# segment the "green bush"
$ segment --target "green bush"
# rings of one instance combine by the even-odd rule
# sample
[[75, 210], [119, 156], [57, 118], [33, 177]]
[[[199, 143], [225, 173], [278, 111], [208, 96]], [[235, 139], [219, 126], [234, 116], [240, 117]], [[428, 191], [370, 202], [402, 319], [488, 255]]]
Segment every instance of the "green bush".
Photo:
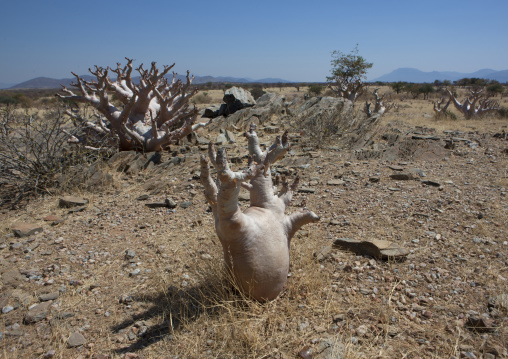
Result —
[[254, 87], [250, 90], [251, 95], [254, 97], [255, 101], [256, 100], [262, 96], [266, 93], [262, 88], [261, 86], [257, 87], [258, 86]]
[[324, 90], [324, 86], [319, 84], [310, 84], [308, 88], [308, 93], [311, 95], [315, 96], [319, 96], [322, 92]]

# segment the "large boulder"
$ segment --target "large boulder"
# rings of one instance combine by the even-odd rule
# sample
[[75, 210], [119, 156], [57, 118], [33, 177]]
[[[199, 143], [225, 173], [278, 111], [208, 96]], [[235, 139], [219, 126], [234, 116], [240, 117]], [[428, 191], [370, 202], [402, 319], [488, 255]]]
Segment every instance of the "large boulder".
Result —
[[226, 105], [226, 108], [223, 115], [228, 115], [232, 114], [241, 109], [254, 106], [256, 102], [252, 95], [247, 91], [242, 88], [237, 87], [233, 87], [225, 91], [224, 95], [223, 100]]

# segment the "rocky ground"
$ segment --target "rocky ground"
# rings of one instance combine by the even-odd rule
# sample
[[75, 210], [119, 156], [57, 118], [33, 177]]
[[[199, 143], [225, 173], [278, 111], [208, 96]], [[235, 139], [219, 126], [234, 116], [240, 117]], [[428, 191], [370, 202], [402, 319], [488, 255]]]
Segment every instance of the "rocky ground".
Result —
[[[107, 188], [66, 193], [87, 200], [82, 203], [60, 203], [63, 195], [44, 197], [17, 211], [4, 210], [1, 216], [0, 257], [0, 358], [8, 358], [330, 358], [508, 358], [508, 141], [495, 129], [438, 132], [427, 128], [404, 128], [396, 145], [381, 134], [369, 151], [343, 151], [333, 146], [317, 148], [292, 132], [294, 147], [275, 170], [291, 177], [299, 172], [302, 184], [290, 210], [305, 206], [319, 214], [321, 223], [305, 226], [292, 242], [292, 265], [286, 293], [271, 303], [261, 304], [242, 299], [223, 278], [221, 270], [222, 254], [199, 180], [199, 157], [204, 147], [174, 148], [157, 159], [116, 157], [100, 170], [110, 174]], [[385, 261], [335, 248], [334, 241], [344, 237], [361, 240], [381, 239], [391, 241], [410, 251], [404, 261]], [[245, 153], [245, 140], [236, 132], [236, 143], [226, 145], [230, 159], [238, 169]], [[266, 133], [260, 140], [270, 144], [274, 135]], [[246, 193], [242, 193], [242, 206], [247, 206]]]

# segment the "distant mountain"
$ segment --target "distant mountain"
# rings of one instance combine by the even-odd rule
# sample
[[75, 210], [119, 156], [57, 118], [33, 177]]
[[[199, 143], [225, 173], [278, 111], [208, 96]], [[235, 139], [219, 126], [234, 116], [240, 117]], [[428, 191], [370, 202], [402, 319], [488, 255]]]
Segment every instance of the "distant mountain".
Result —
[[[4, 88], [15, 89], [59, 89], [63, 85], [68, 87], [75, 80], [74, 78], [56, 79], [44, 77], [38, 77], [33, 79], [26, 81], [16, 85], [7, 86]], [[192, 84], [202, 84], [210, 82], [214, 83], [218, 82], [229, 83], [290, 83], [290, 81], [277, 78], [268, 78], [257, 80], [247, 78], [225, 77], [201, 76], [196, 76]], [[80, 76], [89, 82], [95, 78], [89, 75]], [[186, 80], [184, 75], [177, 75], [178, 79]], [[132, 79], [136, 82], [140, 78], [136, 77]]]
[[9, 83], [0, 83], [0, 89], [7, 89], [13, 86], [15, 84]]
[[375, 79], [372, 81], [391, 82], [395, 82], [400, 81], [418, 83], [431, 83], [436, 80], [443, 81], [445, 80], [454, 81], [464, 78], [482, 78], [492, 80], [496, 80], [502, 83], [508, 82], [508, 70], [498, 71], [490, 69], [482, 69], [472, 73], [450, 72], [452, 71], [444, 72], [434, 71], [430, 72], [426, 72], [413, 68], [400, 68]]

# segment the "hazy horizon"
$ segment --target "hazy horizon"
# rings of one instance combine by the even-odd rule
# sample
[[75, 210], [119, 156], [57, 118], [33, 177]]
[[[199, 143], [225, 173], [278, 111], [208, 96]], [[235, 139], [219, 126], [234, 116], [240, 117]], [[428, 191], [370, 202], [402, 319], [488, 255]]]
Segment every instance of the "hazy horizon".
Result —
[[290, 81], [323, 82], [330, 73], [331, 51], [338, 50], [348, 54], [358, 44], [359, 54], [374, 65], [368, 74], [369, 81], [399, 68], [416, 68], [422, 71], [451, 71], [469, 73], [483, 69], [504, 70], [508, 68], [508, 49], [502, 45], [505, 36], [504, 19], [508, 2], [486, 0], [481, 3], [470, 1], [428, 1], [424, 3], [391, 1], [361, 1], [343, 3], [335, 1], [281, 1], [272, 3], [264, 0], [253, 3], [225, 1], [191, 1], [173, 4], [162, 1], [113, 1], [65, 2], [58, 0], [47, 3], [23, 0], [4, 4], [0, 23], [2, 51], [0, 58], [0, 83], [16, 84], [38, 77], [61, 79], [72, 77], [71, 72], [86, 74], [93, 65], [114, 66], [118, 62], [125, 63], [125, 57], [133, 58], [135, 66], [144, 63], [146, 68], [153, 60], [160, 66], [176, 62], [175, 71], [183, 75], [188, 70], [199, 76], [227, 76], [257, 79], [278, 78]]

